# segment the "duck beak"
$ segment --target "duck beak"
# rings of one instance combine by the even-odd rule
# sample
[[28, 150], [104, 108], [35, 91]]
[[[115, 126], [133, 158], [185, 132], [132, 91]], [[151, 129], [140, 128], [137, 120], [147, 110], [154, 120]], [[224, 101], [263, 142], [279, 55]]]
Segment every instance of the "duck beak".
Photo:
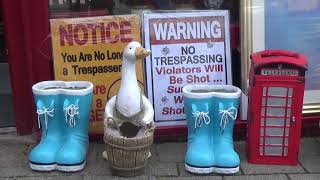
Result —
[[142, 59], [150, 55], [151, 53], [151, 51], [149, 50], [147, 50], [141, 47], [137, 47], [135, 50], [135, 53], [136, 59]]

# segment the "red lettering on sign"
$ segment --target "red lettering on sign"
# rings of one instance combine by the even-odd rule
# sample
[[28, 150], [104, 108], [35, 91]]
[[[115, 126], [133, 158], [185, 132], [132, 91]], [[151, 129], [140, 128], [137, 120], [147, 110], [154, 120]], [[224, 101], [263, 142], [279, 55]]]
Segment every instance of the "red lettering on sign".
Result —
[[132, 33], [132, 25], [129, 19], [122, 21], [114, 21], [106, 23], [100, 23], [94, 24], [90, 23], [72, 24], [68, 24], [67, 27], [60, 25], [59, 27], [60, 41], [60, 45], [64, 47], [67, 43], [70, 47], [75, 44], [80, 45], [93, 44], [97, 44], [98, 42], [105, 43], [115, 43], [119, 41], [123, 43], [130, 42], [133, 40]]
[[91, 122], [98, 121], [103, 121], [104, 119], [104, 109], [100, 109], [98, 108], [94, 110], [91, 110], [90, 115], [90, 120]]

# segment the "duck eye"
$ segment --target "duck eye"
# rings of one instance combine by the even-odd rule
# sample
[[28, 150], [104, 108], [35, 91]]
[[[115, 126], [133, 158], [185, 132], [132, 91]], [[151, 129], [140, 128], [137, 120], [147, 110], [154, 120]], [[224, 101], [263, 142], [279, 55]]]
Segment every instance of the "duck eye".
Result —
[[132, 49], [131, 46], [130, 49]]

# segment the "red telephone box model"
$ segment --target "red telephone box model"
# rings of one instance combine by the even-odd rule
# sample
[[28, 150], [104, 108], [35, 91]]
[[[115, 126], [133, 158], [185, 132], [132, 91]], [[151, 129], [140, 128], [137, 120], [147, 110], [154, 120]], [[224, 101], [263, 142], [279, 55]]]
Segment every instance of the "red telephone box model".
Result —
[[247, 153], [249, 163], [266, 164], [277, 164], [296, 165], [298, 156], [300, 140], [300, 133], [302, 117], [302, 110], [305, 81], [305, 72], [307, 69], [307, 60], [303, 55], [287, 51], [277, 50], [268, 50], [251, 54], [252, 62], [249, 77], [249, 93], [248, 124]]

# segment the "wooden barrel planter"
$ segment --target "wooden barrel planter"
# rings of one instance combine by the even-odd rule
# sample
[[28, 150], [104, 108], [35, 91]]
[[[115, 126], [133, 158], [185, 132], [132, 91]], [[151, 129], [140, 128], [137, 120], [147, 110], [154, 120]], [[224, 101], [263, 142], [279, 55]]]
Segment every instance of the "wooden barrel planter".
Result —
[[147, 163], [152, 143], [153, 143], [153, 130], [146, 132], [141, 128], [138, 133], [135, 137], [129, 138], [120, 135], [119, 131], [112, 128], [106, 127], [104, 135], [104, 140], [106, 144], [106, 150], [108, 158], [109, 163], [111, 167], [112, 173], [113, 175], [122, 176], [137, 176], [143, 174]]

